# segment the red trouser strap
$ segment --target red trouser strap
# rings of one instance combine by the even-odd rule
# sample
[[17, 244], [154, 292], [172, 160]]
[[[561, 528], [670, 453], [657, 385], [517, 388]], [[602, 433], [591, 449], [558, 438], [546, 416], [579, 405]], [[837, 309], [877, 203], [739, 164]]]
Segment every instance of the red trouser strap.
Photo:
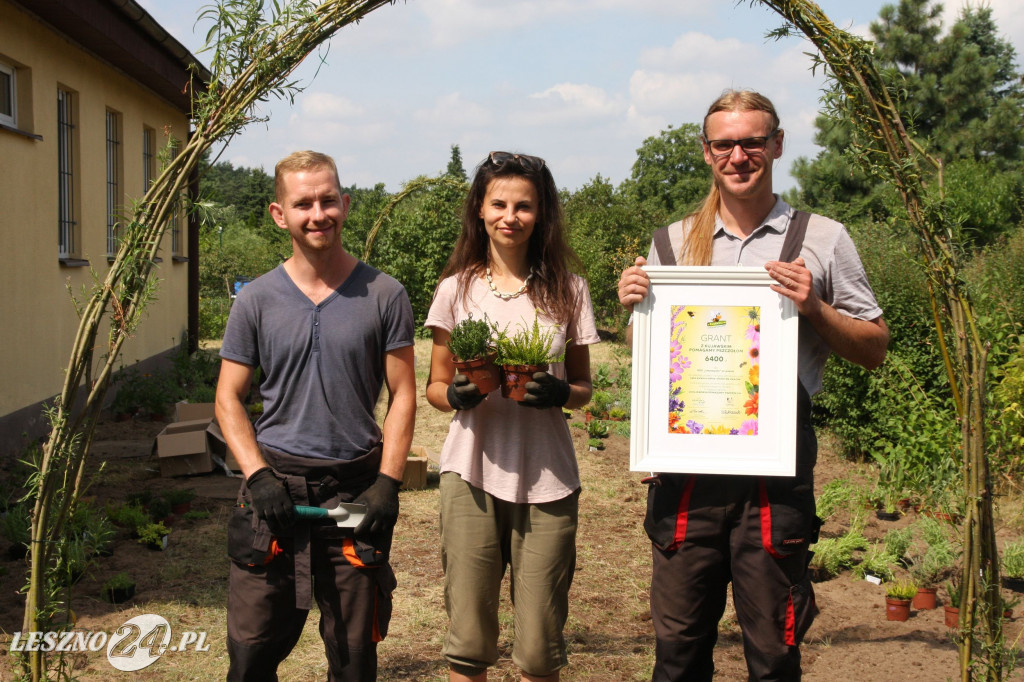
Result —
[[680, 498], [676, 518], [675, 530], [672, 542], [666, 550], [671, 551], [676, 550], [685, 540], [689, 515], [690, 500], [697, 476], [690, 476], [685, 485]]
[[759, 495], [759, 509], [760, 513], [762, 545], [768, 554], [774, 558], [778, 559], [782, 557], [772, 544], [772, 523], [770, 503], [765, 483], [763, 479], [758, 479]]
[[788, 596], [785, 622], [784, 641], [787, 646], [797, 646], [796, 635], [796, 620], [792, 592]]

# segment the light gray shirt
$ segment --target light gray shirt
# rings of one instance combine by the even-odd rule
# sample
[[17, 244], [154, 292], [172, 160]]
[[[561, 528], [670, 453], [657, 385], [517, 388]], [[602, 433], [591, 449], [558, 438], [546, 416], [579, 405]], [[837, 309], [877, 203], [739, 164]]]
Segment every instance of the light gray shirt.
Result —
[[[800, 254], [811, 273], [815, 290], [819, 298], [842, 314], [856, 319], [873, 320], [882, 316], [882, 310], [878, 305], [853, 242], [843, 224], [813, 213], [810, 218]], [[779, 258], [794, 209], [779, 197], [761, 226], [744, 239], [727, 231], [720, 217], [716, 217], [716, 224], [711, 265], [763, 268], [766, 263]], [[820, 391], [826, 362], [831, 350], [811, 324], [800, 324], [798, 359], [800, 381], [811, 396]], [[673, 254], [681, 253], [685, 229], [689, 229], [689, 221], [679, 221], [669, 226], [669, 236]], [[661, 263], [653, 243], [646, 261], [651, 265], [672, 265], [676, 263]]]

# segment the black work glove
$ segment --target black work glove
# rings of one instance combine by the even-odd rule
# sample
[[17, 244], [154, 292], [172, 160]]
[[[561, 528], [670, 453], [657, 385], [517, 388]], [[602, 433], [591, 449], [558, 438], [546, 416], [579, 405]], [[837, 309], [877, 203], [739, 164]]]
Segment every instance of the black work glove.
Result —
[[278, 535], [283, 531], [293, 525], [295, 518], [293, 502], [288, 492], [285, 482], [277, 476], [273, 469], [269, 467], [264, 467], [253, 473], [246, 482], [251, 498], [253, 508], [259, 518], [265, 521], [273, 534]]
[[525, 406], [539, 408], [561, 407], [566, 404], [570, 396], [570, 387], [569, 383], [546, 372], [537, 372], [532, 375], [532, 380], [525, 385], [527, 393], [520, 403]]
[[476, 384], [470, 382], [467, 376], [460, 374], [456, 374], [448, 388], [447, 393], [447, 399], [452, 408], [456, 410], [464, 410], [476, 407], [486, 396], [480, 392]]
[[365, 517], [354, 530], [354, 534], [358, 537], [364, 537], [390, 531], [396, 523], [399, 513], [399, 489], [402, 483], [382, 473], [378, 473], [377, 480], [352, 502], [365, 505], [367, 509]]

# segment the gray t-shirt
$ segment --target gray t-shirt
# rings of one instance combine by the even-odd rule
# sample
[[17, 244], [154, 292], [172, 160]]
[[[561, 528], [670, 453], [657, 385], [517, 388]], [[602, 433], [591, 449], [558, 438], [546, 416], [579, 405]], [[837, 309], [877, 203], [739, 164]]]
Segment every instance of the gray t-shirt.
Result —
[[263, 370], [262, 390], [264, 413], [255, 424], [257, 442], [293, 455], [348, 460], [363, 455], [381, 441], [381, 431], [374, 417], [374, 408], [383, 385], [385, 353], [414, 343], [414, 322], [410, 302], [402, 285], [387, 275], [359, 261], [351, 275], [334, 293], [316, 305], [296, 286], [281, 265], [243, 287], [232, 307], [220, 352], [221, 357]]
[[[800, 254], [811, 273], [817, 296], [843, 314], [856, 319], [873, 320], [882, 316], [882, 310], [878, 305], [853, 241], [843, 225], [820, 215], [811, 214]], [[779, 197], [764, 222], [745, 239], [729, 232], [717, 217], [711, 266], [736, 266], [762, 268], [768, 262], [779, 258], [793, 210], [786, 202]], [[810, 324], [801, 324], [799, 333], [798, 372], [801, 383], [811, 396], [820, 391], [826, 362], [831, 349]], [[682, 248], [684, 229], [689, 227], [689, 222], [678, 221], [668, 227], [672, 252], [678, 256]], [[652, 245], [647, 261], [649, 265], [664, 265]]]

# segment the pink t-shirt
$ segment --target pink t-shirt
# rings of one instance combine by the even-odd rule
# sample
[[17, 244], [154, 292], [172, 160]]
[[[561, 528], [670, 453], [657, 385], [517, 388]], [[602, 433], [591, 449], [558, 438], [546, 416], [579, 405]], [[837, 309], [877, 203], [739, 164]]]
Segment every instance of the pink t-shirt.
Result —
[[[518, 503], [544, 503], [564, 498], [580, 486], [574, 447], [565, 418], [560, 409], [537, 409], [523, 406], [502, 396], [498, 388], [475, 408], [455, 412], [441, 455], [441, 472], [456, 472], [469, 483], [502, 500]], [[475, 278], [467, 291], [468, 305], [455, 300], [457, 282], [454, 276], [440, 282], [424, 326], [448, 331], [471, 314], [474, 320], [486, 318], [512, 333], [520, 326], [532, 326], [536, 309], [527, 295], [507, 300], [496, 298], [482, 279]], [[599, 342], [589, 293], [583, 278], [575, 277], [579, 304], [571, 318], [555, 329], [554, 353], [561, 353], [567, 337], [572, 345], [587, 345]], [[555, 376], [565, 378], [564, 363], [552, 363], [548, 371]], [[556, 322], [541, 312], [539, 320], [543, 327], [554, 327]]]

